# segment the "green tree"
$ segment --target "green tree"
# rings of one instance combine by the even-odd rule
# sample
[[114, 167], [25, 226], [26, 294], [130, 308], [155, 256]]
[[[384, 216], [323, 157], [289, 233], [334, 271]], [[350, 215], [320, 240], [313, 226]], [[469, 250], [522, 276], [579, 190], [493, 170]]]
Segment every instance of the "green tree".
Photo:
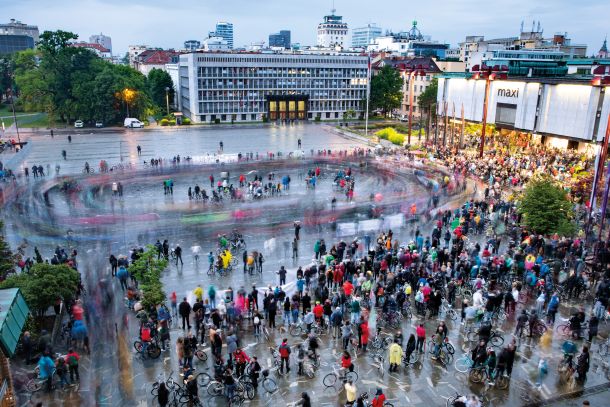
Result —
[[563, 236], [571, 236], [575, 230], [573, 205], [569, 200], [566, 192], [548, 176], [542, 176], [531, 179], [528, 183], [518, 203], [518, 210], [523, 216], [523, 224], [528, 228], [535, 233], [544, 235], [556, 233]]
[[430, 84], [418, 98], [418, 104], [421, 111], [426, 111], [431, 112], [431, 106], [436, 103], [437, 99], [438, 87], [438, 78], [433, 78]]
[[398, 71], [389, 65], [385, 65], [371, 80], [370, 100], [369, 105], [370, 111], [381, 110], [383, 115], [386, 115], [395, 109], [400, 107], [402, 96], [402, 80]]
[[54, 265], [43, 263], [38, 263], [33, 265], [29, 273], [23, 273], [10, 275], [5, 281], [0, 284], [0, 288], [20, 288], [28, 306], [32, 309], [37, 316], [41, 318], [49, 307], [53, 306], [58, 296], [66, 301], [74, 299], [77, 292], [80, 280], [80, 274], [75, 270], [65, 265]]
[[12, 58], [8, 57], [0, 57], [0, 103], [4, 102], [4, 99], [8, 98], [8, 90], [13, 87], [13, 80], [12, 76], [14, 71], [14, 62]]
[[5, 279], [9, 274], [14, 272], [15, 264], [15, 258], [8, 244], [5, 239], [4, 232], [4, 224], [0, 219], [0, 280]]
[[166, 112], [167, 108], [166, 107], [167, 103], [166, 98], [166, 88], [170, 88], [167, 94], [169, 97], [169, 105], [173, 104], [174, 94], [173, 82], [170, 75], [166, 71], [155, 68], [149, 72], [147, 81], [148, 85], [148, 89], [153, 102], [159, 109], [161, 111]]
[[134, 263], [130, 265], [128, 270], [138, 281], [143, 293], [142, 304], [145, 308], [153, 307], [158, 304], [164, 303], [166, 299], [166, 295], [161, 282], [161, 273], [167, 268], [168, 262], [165, 258], [157, 259], [157, 249], [152, 245], [148, 245], [146, 249]]

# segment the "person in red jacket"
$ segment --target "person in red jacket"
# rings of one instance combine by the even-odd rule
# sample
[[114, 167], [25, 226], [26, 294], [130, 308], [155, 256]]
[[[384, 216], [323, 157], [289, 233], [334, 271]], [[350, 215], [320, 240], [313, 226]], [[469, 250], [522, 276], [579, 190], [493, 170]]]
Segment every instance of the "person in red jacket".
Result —
[[239, 379], [244, 373], [246, 365], [250, 360], [248, 356], [241, 348], [237, 348], [235, 352], [233, 354], [233, 358], [235, 362], [236, 366], [236, 375]]
[[323, 306], [319, 303], [321, 302], [317, 301], [316, 304], [313, 309], [313, 313], [318, 324], [323, 325], [322, 322], [324, 311]]
[[360, 340], [361, 346], [364, 351], [366, 351], [369, 337], [369, 332], [368, 321], [363, 318], [361, 318], [360, 329]]
[[386, 398], [381, 388], [377, 388], [375, 397], [373, 399], [371, 405], [373, 407], [383, 407], [385, 402]]
[[343, 284], [343, 290], [346, 297], [350, 297], [352, 295], [354, 288], [353, 284], [348, 280], [346, 280]]
[[282, 374], [284, 370], [284, 365], [285, 363], [286, 367], [288, 373], [290, 372], [289, 363], [289, 358], [291, 351], [290, 347], [287, 343], [287, 339], [285, 337], [282, 341], [281, 345], [279, 347], [279, 352], [281, 360], [280, 371]]
[[423, 323], [420, 323], [418, 327], [416, 328], [417, 342], [416, 349], [417, 347], [418, 352], [423, 352], [423, 346], [425, 342], [426, 336], [426, 331], [424, 327]]

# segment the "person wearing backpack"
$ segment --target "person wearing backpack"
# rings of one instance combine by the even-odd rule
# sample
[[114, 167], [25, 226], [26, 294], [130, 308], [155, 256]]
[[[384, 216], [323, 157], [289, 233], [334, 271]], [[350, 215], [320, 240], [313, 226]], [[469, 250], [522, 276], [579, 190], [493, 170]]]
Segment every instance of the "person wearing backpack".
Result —
[[122, 290], [125, 291], [127, 288], [127, 280], [129, 276], [129, 274], [127, 270], [124, 266], [121, 265], [116, 273], [116, 275], [120, 282]]
[[79, 362], [80, 356], [72, 349], [70, 348], [65, 360], [68, 366], [69, 371], [70, 375], [70, 381], [74, 383], [74, 377], [76, 377], [76, 381], [80, 381], [79, 374]]

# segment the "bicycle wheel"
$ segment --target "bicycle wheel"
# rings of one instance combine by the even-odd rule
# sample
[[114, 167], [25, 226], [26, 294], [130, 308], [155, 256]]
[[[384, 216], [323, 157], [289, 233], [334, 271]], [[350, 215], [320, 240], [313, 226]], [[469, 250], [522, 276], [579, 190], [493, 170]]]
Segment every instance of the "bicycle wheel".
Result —
[[430, 354], [433, 354], [435, 349], [435, 344], [433, 339], [430, 339], [427, 344], [428, 350]]
[[384, 405], [382, 406], [387, 407], [394, 407], [393, 404], [392, 404], [388, 402], [384, 402]]
[[570, 326], [567, 324], [561, 324], [557, 326], [556, 331], [561, 334], [565, 336], [570, 336], [571, 332]]
[[547, 328], [544, 324], [539, 323], [534, 326], [534, 335], [539, 336], [541, 336], [546, 332]]
[[472, 369], [469, 374], [469, 380], [474, 383], [481, 383], [483, 380], [483, 372], [480, 370], [482, 369]]
[[443, 365], [447, 366], [449, 365], [451, 361], [451, 357], [449, 353], [448, 353], [443, 350], [439, 354], [439, 359]]
[[454, 355], [455, 353], [455, 349], [453, 345], [451, 343], [447, 342], [445, 345], [446, 349], [449, 354]]
[[196, 356], [198, 360], [203, 361], [203, 362], [207, 361], [208, 357], [206, 353], [202, 350], [197, 350], [195, 353]]
[[473, 331], [468, 331], [467, 335], [467, 339], [472, 342], [477, 341], [478, 341], [478, 334], [476, 331], [472, 330]]
[[207, 273], [208, 276], [213, 276], [215, 273], [214, 267], [209, 267]]
[[463, 356], [455, 360], [455, 367], [458, 372], [465, 373], [470, 369], [472, 365], [472, 361], [471, 360], [468, 356], [464, 355]]
[[223, 384], [219, 382], [215, 381], [213, 381], [208, 384], [207, 389], [207, 393], [212, 396], [218, 396], [222, 395], [224, 388]]
[[238, 395], [234, 395], [229, 401], [229, 406], [242, 406], [245, 398]]
[[329, 387], [333, 387], [335, 384], [337, 380], [337, 375], [334, 373], [329, 373], [323, 378], [323, 382], [324, 386]]
[[265, 390], [269, 393], [275, 393], [278, 389], [276, 382], [272, 379], [268, 377], [266, 377], [263, 381], [262, 385]]
[[498, 388], [503, 390], [507, 388], [508, 388], [509, 382], [508, 377], [502, 375], [498, 377], [497, 377], [495, 381], [496, 385]]
[[152, 386], [151, 393], [153, 396], [157, 396], [158, 394], [159, 383], [158, 382], [154, 382]]
[[420, 358], [420, 356], [419, 352], [413, 351], [415, 352], [412, 352], [409, 358], [409, 362], [410, 364], [414, 364], [418, 362]]
[[490, 341], [492, 345], [492, 346], [499, 347], [504, 343], [504, 341], [503, 337], [494, 335], [494, 336], [491, 337]]
[[161, 354], [161, 350], [159, 346], [153, 343], [149, 344], [149, 345], [147, 349], [147, 353], [149, 357], [153, 359], [157, 359], [160, 355]]
[[300, 336], [302, 332], [302, 329], [300, 325], [291, 325], [289, 329], [289, 333], [293, 336]]
[[[358, 379], [358, 375], [355, 371], [354, 371], [347, 372], [346, 377], [346, 378], [348, 381], [350, 380], [355, 383]], [[382, 361], [381, 363], [383, 363]]]
[[449, 318], [453, 321], [457, 320], [457, 314], [454, 309], [449, 309], [446, 314]]
[[315, 370], [312, 364], [305, 364], [303, 368], [305, 374], [308, 378], [312, 379], [315, 375]]
[[35, 392], [39, 391], [42, 387], [42, 383], [39, 379], [35, 378], [33, 378], [28, 381], [26, 385], [26, 389], [30, 392]]
[[212, 383], [212, 377], [206, 373], [199, 373], [197, 376], [197, 382], [200, 387], [204, 387], [208, 385], [211, 381]]
[[499, 309], [496, 314], [496, 317], [498, 321], [502, 322], [506, 320], [506, 315], [504, 311], [505, 310]]
[[143, 346], [141, 341], [135, 341], [133, 344], [134, 348], [138, 353], [141, 352]]

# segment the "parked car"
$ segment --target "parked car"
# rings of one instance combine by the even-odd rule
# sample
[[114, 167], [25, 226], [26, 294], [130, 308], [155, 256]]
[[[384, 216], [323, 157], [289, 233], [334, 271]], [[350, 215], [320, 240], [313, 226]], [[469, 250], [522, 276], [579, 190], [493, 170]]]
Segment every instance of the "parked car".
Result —
[[135, 118], [125, 118], [124, 123], [124, 127], [129, 128], [143, 128], [144, 126], [144, 124], [142, 122]]
[[83, 128], [84, 126], [84, 124], [82, 120], [76, 120], [74, 123], [74, 127], [77, 128]]
[[102, 121], [96, 121], [95, 123], [95, 127], [98, 128], [102, 128], [104, 126]]

